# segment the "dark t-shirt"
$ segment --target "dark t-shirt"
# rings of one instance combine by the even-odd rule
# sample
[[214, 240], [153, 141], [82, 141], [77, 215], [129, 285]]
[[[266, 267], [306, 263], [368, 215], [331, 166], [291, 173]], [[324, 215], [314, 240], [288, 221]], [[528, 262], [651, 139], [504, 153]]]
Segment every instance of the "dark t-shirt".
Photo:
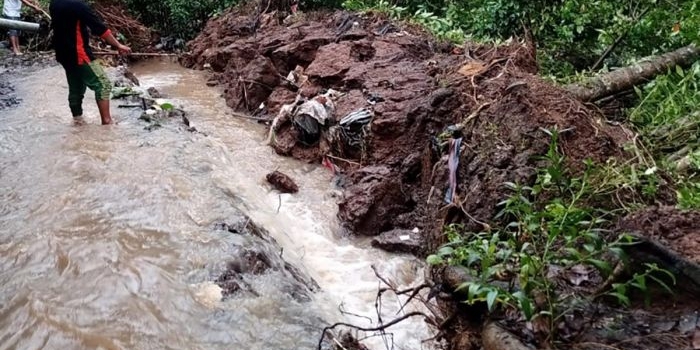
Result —
[[102, 21], [88, 5], [83, 0], [52, 0], [50, 6], [50, 14], [52, 18], [53, 40], [53, 44], [57, 60], [67, 69], [73, 68], [84, 64], [88, 64], [95, 59], [89, 45], [89, 41], [90, 33], [102, 37], [108, 34], [109, 30]]

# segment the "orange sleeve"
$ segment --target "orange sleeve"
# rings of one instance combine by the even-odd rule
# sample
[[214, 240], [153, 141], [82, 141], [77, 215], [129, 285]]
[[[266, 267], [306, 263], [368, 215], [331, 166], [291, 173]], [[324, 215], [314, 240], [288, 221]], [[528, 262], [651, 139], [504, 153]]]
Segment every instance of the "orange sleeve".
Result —
[[102, 35], [99, 36], [101, 37], [99, 38], [104, 39], [111, 34], [112, 34], [111, 30], [109, 29], [107, 29]]

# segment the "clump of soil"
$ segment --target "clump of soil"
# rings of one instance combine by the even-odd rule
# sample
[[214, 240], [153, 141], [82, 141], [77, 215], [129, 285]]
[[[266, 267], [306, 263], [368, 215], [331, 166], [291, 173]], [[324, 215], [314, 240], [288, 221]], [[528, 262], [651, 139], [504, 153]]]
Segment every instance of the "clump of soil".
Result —
[[297, 193], [299, 190], [298, 186], [291, 177], [278, 171], [275, 171], [266, 175], [266, 180], [277, 190], [282, 193]]
[[632, 214], [622, 219], [618, 226], [618, 230], [622, 232], [635, 233], [648, 238], [655, 240], [679, 254], [683, 258], [696, 264], [700, 264], [700, 211], [682, 210], [672, 207], [664, 206], [666, 207], [651, 207]]
[[[539, 156], [546, 152], [550, 138], [542, 129], [562, 129], [561, 146], [571, 165], [580, 169], [584, 160], [602, 161], [621, 154], [621, 146], [626, 140], [617, 130], [597, 120], [595, 113], [560, 89], [535, 76], [537, 66], [531, 45], [515, 42], [499, 47], [473, 46], [463, 49], [438, 42], [418, 30], [402, 27], [376, 15], [355, 15], [344, 12], [300, 15], [284, 22], [275, 12], [252, 17], [238, 10], [232, 10], [208, 23], [206, 29], [190, 44], [191, 54], [181, 59], [185, 66], [209, 69], [222, 86], [228, 105], [235, 109], [249, 112], [258, 111], [262, 103], [270, 119], [298, 97], [310, 98], [328, 88], [345, 93], [334, 101], [335, 112], [330, 125], [352, 112], [363, 108], [372, 109], [373, 119], [364, 129], [360, 145], [350, 146], [339, 138], [322, 137], [317, 143], [301, 142], [299, 130], [289, 121], [278, 127], [273, 147], [278, 153], [311, 162], [320, 162], [327, 156], [346, 172], [348, 186], [339, 211], [340, 220], [351, 233], [373, 236], [396, 229], [418, 229], [426, 234], [436, 234], [444, 223], [465, 222], [475, 229], [482, 228], [477, 222], [489, 223], [505, 193], [504, 182], [530, 183], [534, 178]], [[449, 204], [444, 201], [448, 175], [445, 129], [457, 124], [455, 137], [462, 137], [456, 199]], [[296, 78], [293, 85], [286, 79], [293, 70]]]

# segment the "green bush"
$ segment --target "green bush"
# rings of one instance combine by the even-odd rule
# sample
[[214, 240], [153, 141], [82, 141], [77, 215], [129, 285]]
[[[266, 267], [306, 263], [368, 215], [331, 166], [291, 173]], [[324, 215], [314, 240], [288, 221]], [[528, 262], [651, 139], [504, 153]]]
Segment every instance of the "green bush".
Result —
[[686, 71], [679, 67], [636, 91], [641, 102], [629, 112], [629, 118], [641, 136], [641, 140], [658, 165], [674, 176], [678, 191], [679, 205], [684, 208], [700, 208], [700, 61]]
[[123, 0], [131, 12], [137, 15], [142, 22], [168, 35], [173, 35], [184, 38], [192, 38], [205, 26], [207, 21], [213, 16], [230, 7], [238, 3], [238, 0], [199, 0], [195, 1], [187, 0], [171, 0], [153, 1], [131, 0]]
[[[610, 240], [608, 214], [585, 205], [591, 184], [591, 174], [594, 170], [593, 164], [588, 163], [586, 171], [580, 177], [573, 177], [564, 169], [565, 160], [558, 148], [558, 132], [548, 131], [552, 139], [549, 150], [543, 160], [545, 164], [539, 171], [536, 183], [531, 187], [512, 183], [506, 184], [513, 194], [499, 205], [503, 208], [495, 218], [501, 223], [492, 231], [476, 233], [464, 231], [461, 226], [453, 225], [446, 228], [448, 243], [427, 259], [430, 264], [446, 264], [462, 266], [469, 270], [473, 280], [464, 283], [457, 288], [466, 292], [465, 304], [485, 303], [490, 311], [517, 310], [524, 320], [545, 325], [544, 343], [557, 342], [558, 325], [565, 316], [601, 297], [609, 297], [628, 307], [630, 303], [630, 291], [635, 290], [645, 293], [649, 302], [648, 282], [655, 282], [671, 293], [670, 288], [664, 280], [675, 282], [673, 275], [652, 264], [647, 264], [630, 279], [619, 283], [613, 277], [611, 285], [594, 292], [576, 291], [558, 287], [557, 281], [563, 278], [576, 285], [598, 273], [604, 281], [614, 274], [616, 265], [624, 266], [626, 258], [624, 248], [634, 244], [632, 238], [624, 234]], [[583, 276], [572, 279], [570, 272]]]
[[[700, 5], [697, 1], [643, 0], [622, 2], [614, 0], [460, 0], [440, 0], [429, 2], [414, 0], [346, 0], [343, 5], [349, 10], [375, 9], [390, 13], [396, 17], [421, 23], [440, 37], [458, 42], [470, 37], [479, 41], [500, 41], [515, 35], [523, 35], [524, 29], [529, 27], [537, 43], [540, 62], [544, 73], [564, 77], [591, 68], [608, 48], [615, 46], [603, 63], [614, 66], [625, 65], [640, 57], [671, 50], [697, 41], [700, 34]], [[613, 46], [619, 37], [619, 43]]]

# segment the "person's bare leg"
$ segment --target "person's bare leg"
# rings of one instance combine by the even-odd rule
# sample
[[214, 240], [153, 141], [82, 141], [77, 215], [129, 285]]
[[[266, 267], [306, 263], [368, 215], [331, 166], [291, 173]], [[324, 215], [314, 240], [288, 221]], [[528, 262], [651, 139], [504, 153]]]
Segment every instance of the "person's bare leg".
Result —
[[110, 101], [108, 100], [98, 100], [97, 103], [102, 123], [102, 125], [108, 125], [113, 123], [111, 116], [110, 107]]
[[19, 43], [19, 38], [16, 36], [12, 36], [11, 35], [10, 40], [12, 47], [13, 52], [17, 55], [20, 55], [21, 53]]

